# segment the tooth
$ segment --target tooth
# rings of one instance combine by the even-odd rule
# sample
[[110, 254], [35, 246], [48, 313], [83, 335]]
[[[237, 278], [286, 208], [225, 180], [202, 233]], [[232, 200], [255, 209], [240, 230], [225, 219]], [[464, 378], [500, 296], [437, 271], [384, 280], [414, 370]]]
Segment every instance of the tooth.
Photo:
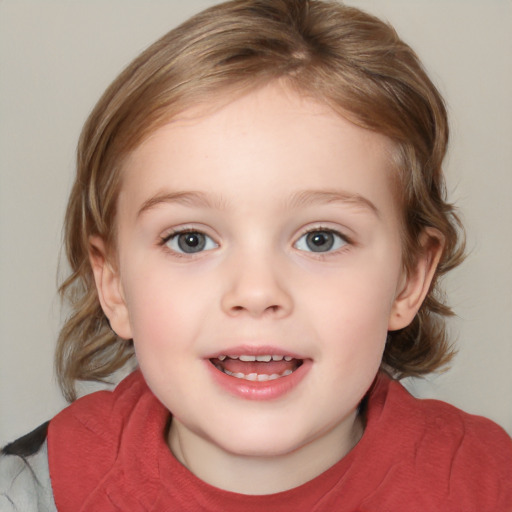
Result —
[[245, 374], [240, 372], [234, 373], [224, 368], [217, 366], [218, 369], [222, 371], [226, 374], [234, 377], [240, 379], [251, 381], [256, 381], [263, 382], [271, 380], [275, 380], [289, 375], [294, 372], [291, 370], [286, 370], [280, 374], [259, 374], [255, 373]]
[[221, 361], [224, 361], [226, 359], [226, 355], [221, 355], [219, 357], [218, 355], [218, 359]]
[[235, 355], [230, 355], [226, 356], [229, 357], [231, 359], [238, 359], [239, 357]]
[[273, 355], [272, 358], [273, 361], [279, 361], [283, 360], [283, 357], [285, 356], [279, 355]]
[[257, 361], [268, 362], [272, 359], [272, 356], [270, 355], [263, 355], [259, 356], [256, 356], [256, 359]]
[[285, 361], [289, 361], [288, 362], [292, 360], [293, 358], [290, 356], [284, 356]]
[[246, 355], [242, 355], [238, 358], [242, 361], [247, 362], [251, 362], [256, 360], [258, 359], [254, 356]]

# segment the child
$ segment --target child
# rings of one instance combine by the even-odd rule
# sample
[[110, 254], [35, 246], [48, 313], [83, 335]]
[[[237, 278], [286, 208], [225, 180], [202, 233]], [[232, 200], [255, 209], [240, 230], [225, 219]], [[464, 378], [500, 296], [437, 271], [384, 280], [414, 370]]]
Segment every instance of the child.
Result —
[[86, 122], [79, 145], [77, 174], [66, 215], [66, 247], [72, 273], [61, 289], [74, 308], [62, 330], [56, 356], [58, 377], [67, 399], [74, 401], [76, 380], [104, 380], [135, 357], [139, 368], [112, 391], [100, 391], [78, 400], [36, 431], [4, 448], [1, 464], [1, 510], [113, 511], [172, 510], [512, 511], [512, 442], [498, 426], [438, 401], [421, 401], [411, 397], [396, 380], [407, 375], [422, 375], [444, 366], [452, 357], [442, 319], [450, 313], [437, 288], [438, 278], [463, 260], [458, 219], [445, 197], [441, 167], [449, 135], [444, 104], [413, 53], [386, 24], [356, 9], [317, 0], [239, 0], [212, 7], [163, 37], [134, 61], [107, 90]]

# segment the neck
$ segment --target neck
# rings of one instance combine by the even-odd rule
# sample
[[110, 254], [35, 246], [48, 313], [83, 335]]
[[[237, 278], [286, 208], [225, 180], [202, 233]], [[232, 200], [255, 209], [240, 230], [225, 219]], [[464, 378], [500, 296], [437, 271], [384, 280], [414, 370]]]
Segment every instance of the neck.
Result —
[[282, 454], [272, 455], [246, 455], [227, 452], [209, 440], [205, 439], [184, 427], [178, 420], [173, 419], [168, 437], [168, 444], [175, 457], [198, 478], [211, 485], [224, 490], [243, 494], [260, 495], [277, 493], [297, 487], [315, 478], [339, 461], [358, 443], [363, 433], [363, 421], [355, 411], [347, 420], [301, 447]]

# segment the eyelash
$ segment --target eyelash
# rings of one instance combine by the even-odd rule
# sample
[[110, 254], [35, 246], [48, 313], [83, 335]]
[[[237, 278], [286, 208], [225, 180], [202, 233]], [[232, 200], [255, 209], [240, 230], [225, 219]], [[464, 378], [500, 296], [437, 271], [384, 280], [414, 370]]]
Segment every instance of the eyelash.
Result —
[[[350, 238], [336, 230], [328, 227], [319, 226], [310, 229], [302, 233], [293, 244], [293, 247], [296, 248], [300, 241], [311, 234], [318, 233], [327, 233], [333, 235], [344, 243], [333, 250], [330, 248], [325, 251], [321, 251], [298, 249], [300, 251], [310, 253], [318, 258], [325, 258], [347, 249], [347, 246], [354, 245]], [[173, 231], [160, 238], [158, 245], [170, 252], [176, 257], [193, 257], [204, 252], [207, 252], [213, 248], [202, 249], [197, 252], [178, 251], [168, 246], [169, 242], [175, 238], [189, 233], [202, 235], [214, 243], [218, 248], [218, 245], [211, 237], [200, 230], [191, 228], [186, 228]], [[335, 240], [332, 244], [336, 244]]]
[[293, 245], [295, 248], [302, 239], [310, 234], [317, 233], [329, 233], [339, 238], [343, 243], [343, 245], [333, 250], [329, 249], [330, 250], [324, 252], [320, 251], [303, 251], [308, 252], [318, 258], [325, 258], [334, 255], [338, 254], [343, 251], [347, 250], [349, 246], [353, 245], [353, 241], [349, 237], [338, 231], [332, 228], [327, 227], [323, 226], [316, 226], [313, 228], [309, 229], [300, 235], [297, 240]]
[[213, 241], [212, 237], [211, 237], [202, 231], [198, 229], [188, 228], [181, 229], [175, 230], [161, 237], [160, 238], [158, 245], [165, 249], [167, 251], [172, 253], [176, 257], [187, 257], [189, 258], [208, 251], [212, 249], [201, 250], [197, 252], [187, 252], [185, 251], [181, 252], [172, 248], [168, 246], [169, 242], [175, 238], [177, 238], [188, 233], [201, 235], [207, 238], [211, 241], [218, 247], [217, 243]]

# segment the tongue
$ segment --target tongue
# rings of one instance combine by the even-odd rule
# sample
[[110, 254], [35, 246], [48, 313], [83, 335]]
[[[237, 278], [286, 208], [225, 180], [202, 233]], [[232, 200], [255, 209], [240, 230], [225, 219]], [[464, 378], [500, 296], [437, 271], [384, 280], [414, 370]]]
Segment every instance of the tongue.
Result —
[[245, 362], [238, 359], [234, 359], [226, 358], [223, 362], [215, 358], [213, 361], [215, 365], [219, 365], [224, 368], [233, 373], [242, 373], [246, 375], [253, 373], [270, 375], [275, 374], [281, 374], [285, 371], [288, 370], [292, 371], [296, 369], [298, 365], [298, 360], [294, 359], [290, 361], [284, 361], [286, 360], [263, 362], [257, 361]]

